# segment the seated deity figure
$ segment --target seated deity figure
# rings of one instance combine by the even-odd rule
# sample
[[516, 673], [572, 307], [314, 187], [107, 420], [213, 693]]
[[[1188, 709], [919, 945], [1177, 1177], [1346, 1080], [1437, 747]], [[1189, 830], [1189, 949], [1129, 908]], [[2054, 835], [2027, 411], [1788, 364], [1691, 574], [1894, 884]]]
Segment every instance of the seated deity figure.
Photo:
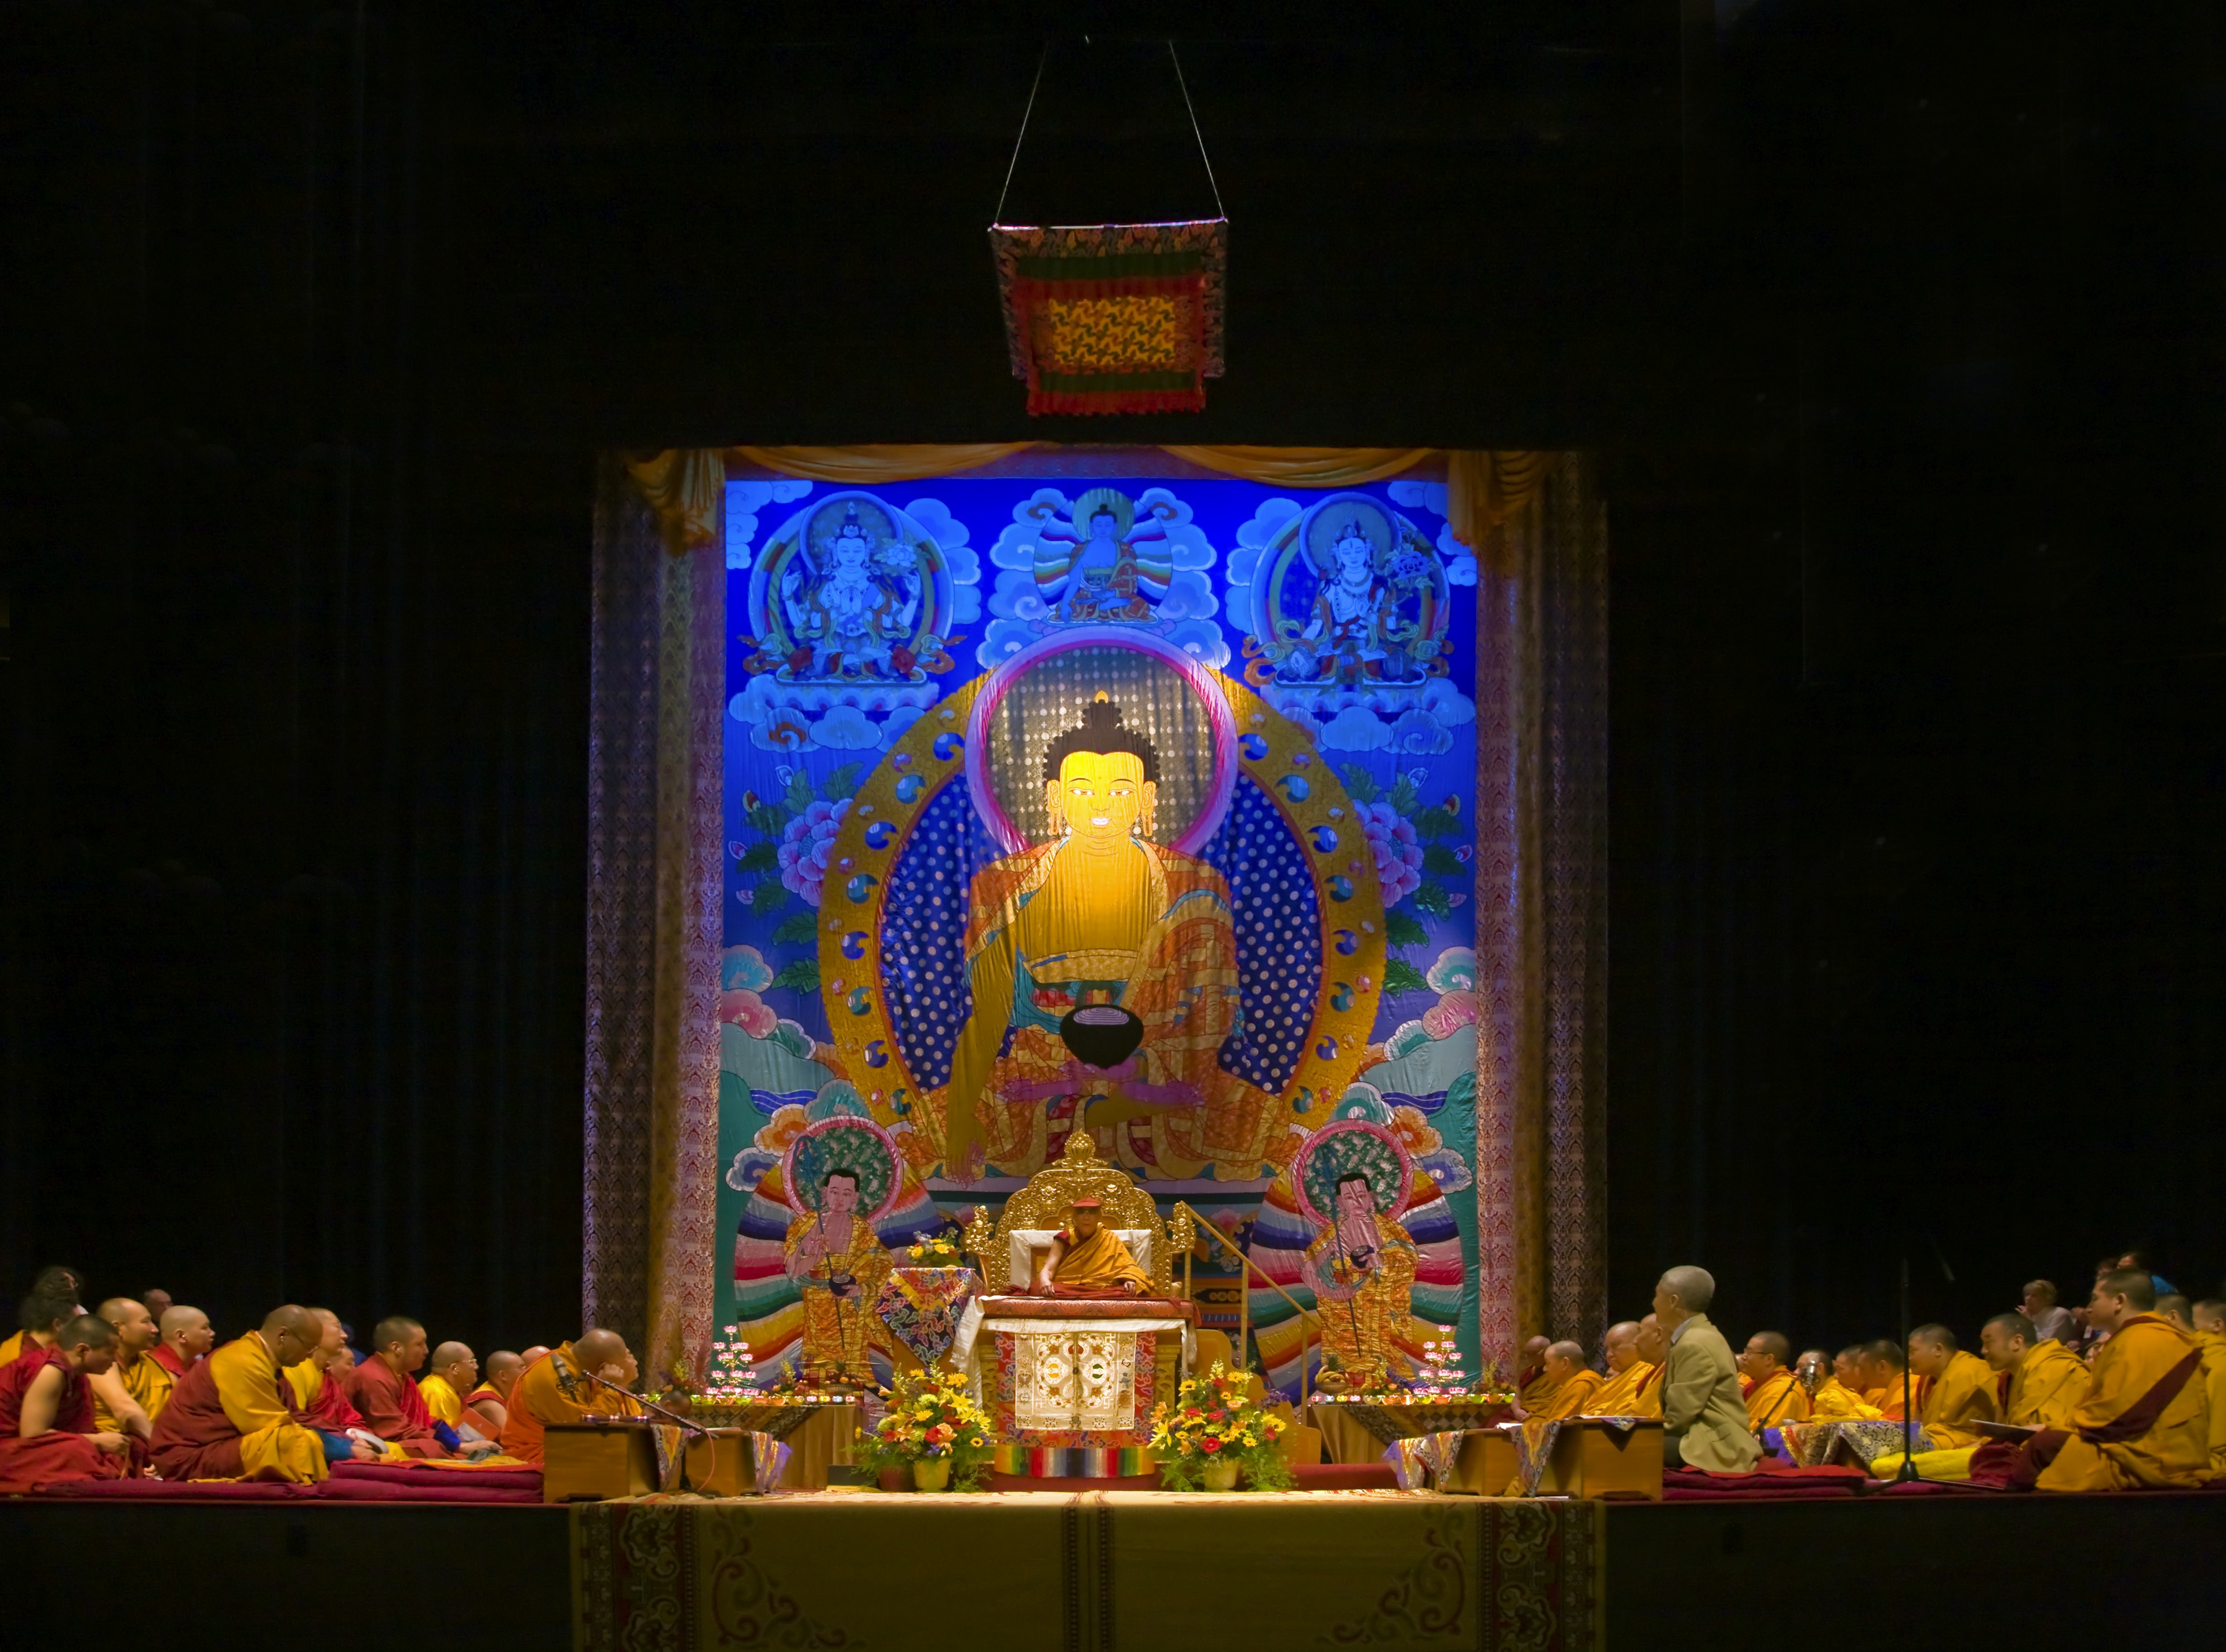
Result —
[[801, 1287], [805, 1315], [802, 1357], [805, 1377], [814, 1382], [871, 1382], [868, 1344], [889, 1350], [888, 1335], [873, 1306], [892, 1269], [888, 1254], [871, 1221], [857, 1212], [857, 1177], [840, 1167], [828, 1170], [817, 1193], [819, 1209], [798, 1215], [791, 1223], [783, 1242], [787, 1272]]
[[1352, 684], [1365, 679], [1401, 682], [1408, 676], [1409, 627], [1401, 624], [1400, 592], [1394, 581], [1377, 570], [1376, 548], [1358, 522], [1351, 522], [1331, 547], [1336, 569], [1319, 588], [1312, 615], [1286, 662], [1286, 672], [1298, 681], [1329, 678]]
[[1347, 1383], [1373, 1388], [1387, 1383], [1392, 1360], [1406, 1361], [1396, 1340], [1409, 1321], [1419, 1252], [1413, 1238], [1396, 1220], [1379, 1215], [1367, 1178], [1356, 1172], [1339, 1178], [1334, 1190], [1334, 1218], [1308, 1246], [1303, 1266], [1304, 1278], [1315, 1294], [1325, 1354], [1344, 1371]]
[[1154, 519], [1138, 524], [1127, 520], [1132, 511], [1124, 499], [1105, 489], [1085, 494], [1076, 507], [1074, 533], [1054, 522], [1045, 524], [1037, 532], [1042, 545], [1065, 547], [1039, 562], [1038, 582], [1047, 608], [1066, 622], [1150, 620], [1166, 586], [1147, 581], [1135, 546], [1142, 543], [1165, 541], [1165, 529]]
[[[1266, 1096], [1218, 1068], [1218, 1055], [1238, 1011], [1236, 948], [1228, 885], [1214, 867], [1153, 842], [1158, 762], [1152, 741], [1123, 724], [1122, 709], [1101, 691], [1080, 722], [1049, 743], [1042, 773], [1054, 839], [989, 864], [972, 879], [964, 944], [973, 1007], [958, 1038], [944, 1102], [945, 1172], [970, 1176], [985, 1159], [1008, 1173], [1029, 1173], [1045, 1161], [1051, 1102], [1090, 1103], [1090, 1126], [1153, 1116], [1177, 1149], [1194, 1160], [1257, 1160]], [[1068, 1050], [1060, 1026], [1068, 1012], [1093, 1006], [1116, 1006], [1141, 1021], [1141, 1040], [1132, 1055], [1108, 1070], [1084, 1064]]]
[[814, 580], [801, 558], [792, 559], [782, 581], [784, 607], [798, 642], [798, 662], [817, 677], [839, 666], [864, 670], [889, 664], [894, 645], [907, 633], [920, 600], [920, 581], [914, 556], [900, 545], [879, 556], [853, 506], [833, 536], [817, 549], [815, 559], [823, 572]]

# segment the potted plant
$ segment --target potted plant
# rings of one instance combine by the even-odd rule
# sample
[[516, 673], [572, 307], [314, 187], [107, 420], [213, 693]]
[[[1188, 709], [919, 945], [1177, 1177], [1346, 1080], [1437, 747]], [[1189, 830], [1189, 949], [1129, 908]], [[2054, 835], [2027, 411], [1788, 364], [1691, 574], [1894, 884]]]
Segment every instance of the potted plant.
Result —
[[966, 1377], [961, 1373], [923, 1371], [906, 1374], [886, 1394], [887, 1412], [871, 1430], [862, 1432], [859, 1456], [864, 1465], [875, 1470], [898, 1468], [908, 1470], [916, 1490], [976, 1490], [992, 1454], [989, 1420], [967, 1392]]
[[1205, 1376], [1183, 1380], [1173, 1403], [1162, 1402], [1154, 1408], [1150, 1444], [1161, 1464], [1163, 1482], [1170, 1490], [1225, 1491], [1236, 1489], [1240, 1471], [1254, 1490], [1289, 1489], [1296, 1481], [1276, 1446], [1285, 1426], [1282, 1419], [1263, 1409], [1250, 1396], [1250, 1372], [1229, 1371], [1218, 1360]]

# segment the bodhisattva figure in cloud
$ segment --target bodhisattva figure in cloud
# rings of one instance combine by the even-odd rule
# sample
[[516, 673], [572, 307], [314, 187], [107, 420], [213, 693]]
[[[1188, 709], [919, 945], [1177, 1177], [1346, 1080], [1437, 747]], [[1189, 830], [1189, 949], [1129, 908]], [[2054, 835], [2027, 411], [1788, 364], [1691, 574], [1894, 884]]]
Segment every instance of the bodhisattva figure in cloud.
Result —
[[[1217, 1057], [1238, 1012], [1237, 956], [1228, 885], [1213, 867], [1154, 842], [1159, 763], [1152, 740], [1124, 724], [1123, 708], [1100, 691], [1079, 724], [1051, 740], [1041, 767], [1053, 839], [988, 865], [971, 880], [965, 944], [974, 1007], [958, 1039], [944, 1102], [946, 1175], [970, 1177], [985, 1160], [1008, 1173], [1027, 1174], [1045, 1161], [1052, 1105], [1089, 1102], [1090, 1126], [1151, 1117], [1172, 1149], [1208, 1160], [1224, 1141], [1233, 1160], [1253, 1139], [1257, 1093], [1219, 1068]], [[1116, 1006], [1141, 1020], [1141, 1043], [1126, 1060], [1103, 1071], [1078, 1060], [1061, 1036], [1061, 1021], [1072, 1009]]]

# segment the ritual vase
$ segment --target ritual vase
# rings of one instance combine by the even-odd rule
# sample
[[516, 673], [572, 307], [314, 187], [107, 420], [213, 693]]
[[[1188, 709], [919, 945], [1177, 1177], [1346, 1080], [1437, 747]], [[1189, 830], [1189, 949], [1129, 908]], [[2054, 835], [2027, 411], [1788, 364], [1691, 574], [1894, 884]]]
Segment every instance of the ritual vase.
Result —
[[916, 1459], [910, 1465], [915, 1490], [923, 1492], [939, 1492], [948, 1490], [951, 1471], [951, 1460], [949, 1456]]
[[978, 1276], [971, 1268], [925, 1268], [899, 1267], [893, 1268], [873, 1307], [891, 1333], [931, 1371], [951, 1348], [962, 1314], [978, 1287]]
[[1235, 1460], [1214, 1460], [1205, 1464], [1201, 1470], [1201, 1481], [1207, 1491], [1225, 1492], [1235, 1490], [1241, 1466]]

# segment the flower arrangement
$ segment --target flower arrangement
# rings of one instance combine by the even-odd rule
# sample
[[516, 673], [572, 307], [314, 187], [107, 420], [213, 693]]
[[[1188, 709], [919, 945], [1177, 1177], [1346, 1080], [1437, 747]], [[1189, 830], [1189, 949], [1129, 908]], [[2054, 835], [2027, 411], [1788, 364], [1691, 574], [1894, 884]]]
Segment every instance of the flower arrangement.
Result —
[[1173, 1405], [1162, 1402], [1154, 1407], [1150, 1446], [1160, 1459], [1163, 1482], [1172, 1490], [1231, 1490], [1240, 1469], [1255, 1489], [1288, 1489], [1296, 1480], [1276, 1446], [1286, 1425], [1282, 1419], [1262, 1408], [1250, 1395], [1250, 1372], [1229, 1370], [1217, 1360], [1205, 1376], [1183, 1380]]
[[858, 1454], [863, 1465], [874, 1468], [910, 1467], [921, 1490], [939, 1489], [945, 1484], [958, 1490], [976, 1490], [993, 1454], [990, 1420], [968, 1393], [965, 1375], [955, 1372], [915, 1372], [904, 1375], [884, 1394], [888, 1410], [875, 1426], [861, 1433]]
[[703, 1398], [722, 1405], [746, 1405], [757, 1403], [761, 1397], [757, 1371], [751, 1361], [751, 1346], [747, 1341], [738, 1340], [739, 1325], [724, 1326], [724, 1336], [711, 1344], [712, 1366]]
[[1416, 1370], [1409, 1390], [1416, 1395], [1434, 1399], [1467, 1398], [1470, 1391], [1468, 1377], [1463, 1367], [1454, 1338], [1425, 1340], [1421, 1363]]
[[905, 1265], [918, 1268], [962, 1268], [969, 1265], [958, 1248], [947, 1237], [932, 1234], [906, 1247], [903, 1252]]

